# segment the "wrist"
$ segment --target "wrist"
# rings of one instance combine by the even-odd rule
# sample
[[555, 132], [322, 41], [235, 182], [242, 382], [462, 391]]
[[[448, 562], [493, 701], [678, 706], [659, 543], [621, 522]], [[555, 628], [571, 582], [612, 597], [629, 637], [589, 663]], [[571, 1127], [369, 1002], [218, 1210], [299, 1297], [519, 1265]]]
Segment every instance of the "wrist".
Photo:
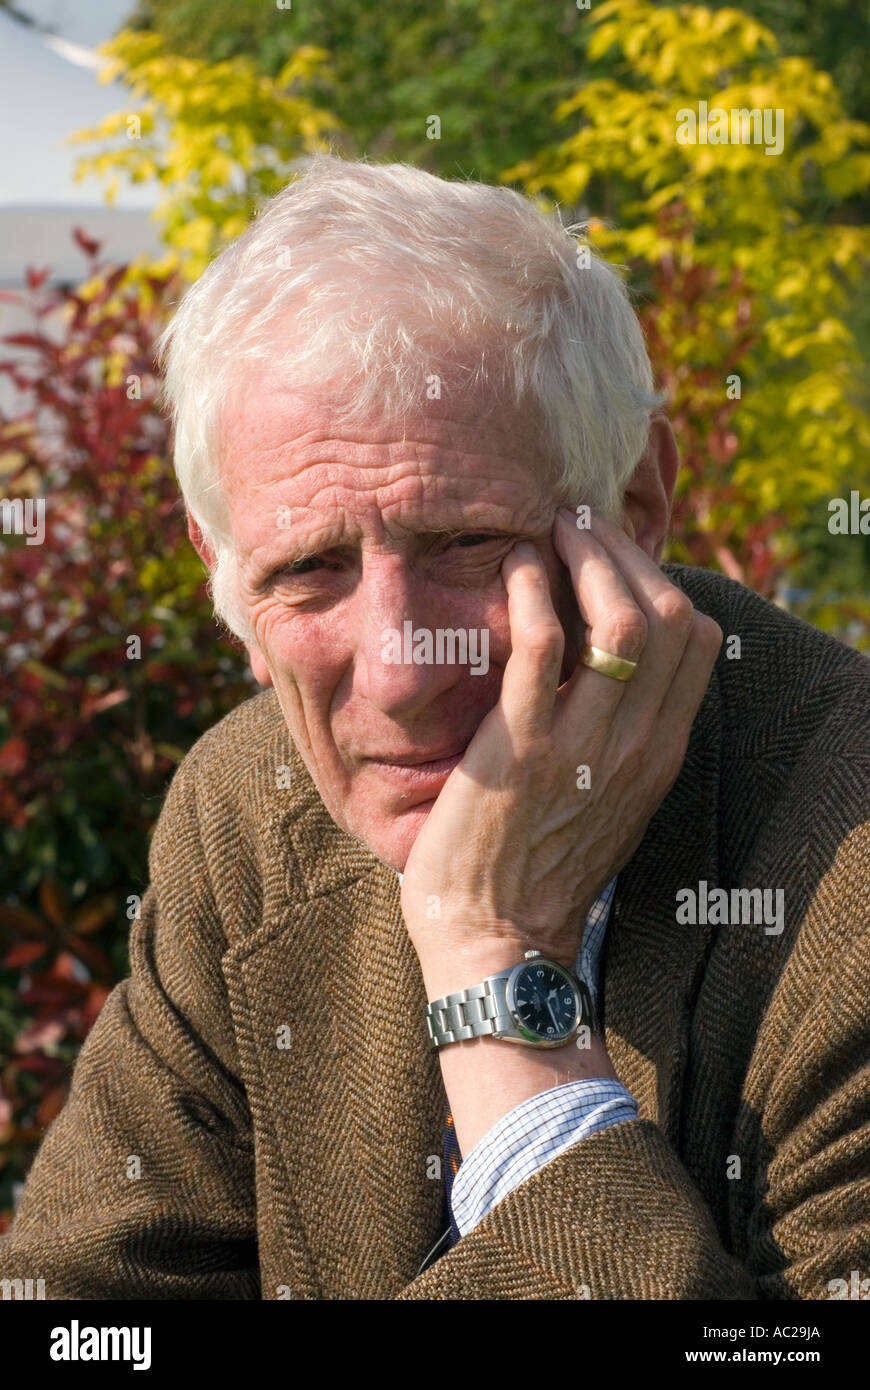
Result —
[[540, 950], [542, 955], [575, 972], [577, 964], [577, 945], [554, 952], [545, 945], [525, 938], [504, 936], [496, 938], [478, 939], [471, 943], [454, 944], [446, 939], [438, 942], [437, 949], [431, 947], [425, 950], [416, 947], [428, 1001], [469, 988], [480, 983], [489, 976], [509, 970], [523, 961], [528, 950]]
[[441, 951], [436, 956], [419, 957], [428, 1002], [479, 984], [488, 977], [511, 968], [524, 958], [524, 948], [501, 949], [494, 947], [486, 950], [458, 951]]
[[593, 1034], [589, 1048], [578, 1048], [574, 1042], [558, 1049], [546, 1050], [508, 1044], [491, 1037], [482, 1037], [445, 1046], [439, 1053], [444, 1087], [451, 1107], [461, 1154], [465, 1158], [471, 1150], [505, 1114], [532, 1097], [571, 1082], [604, 1079], [619, 1080], [608, 1055], [603, 1038]]
[[544, 1049], [530, 1045], [507, 1043], [499, 1038], [484, 1036], [449, 1044], [439, 1049], [438, 1053], [445, 1082], [451, 1072], [470, 1071], [496, 1076], [503, 1080], [513, 1077], [539, 1083], [529, 1093], [550, 1089], [569, 1081], [605, 1078], [617, 1080], [602, 1034], [593, 1033], [570, 1041], [561, 1047]]

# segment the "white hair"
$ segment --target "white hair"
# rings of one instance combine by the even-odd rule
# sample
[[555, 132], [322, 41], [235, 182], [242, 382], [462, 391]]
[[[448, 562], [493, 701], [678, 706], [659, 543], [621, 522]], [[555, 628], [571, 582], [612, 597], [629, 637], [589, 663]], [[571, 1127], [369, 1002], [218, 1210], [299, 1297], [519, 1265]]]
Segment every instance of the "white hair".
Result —
[[425, 412], [428, 383], [438, 377], [442, 395], [472, 386], [493, 403], [537, 412], [543, 451], [552, 462], [552, 489], [556, 503], [586, 502], [614, 518], [646, 442], [650, 415], [664, 398], [653, 393], [652, 372], [638, 321], [620, 276], [568, 228], [517, 191], [470, 181], [447, 181], [406, 164], [374, 164], [319, 153], [299, 162], [302, 174], [265, 205], [244, 235], [224, 250], [188, 292], [159, 344], [175, 431], [174, 462], [185, 505], [217, 557], [210, 584], [216, 613], [243, 641], [253, 637], [238, 599], [236, 559], [220, 476], [219, 431], [222, 405], [246, 364], [259, 364], [299, 394], [314, 393], [341, 425], [400, 420]]

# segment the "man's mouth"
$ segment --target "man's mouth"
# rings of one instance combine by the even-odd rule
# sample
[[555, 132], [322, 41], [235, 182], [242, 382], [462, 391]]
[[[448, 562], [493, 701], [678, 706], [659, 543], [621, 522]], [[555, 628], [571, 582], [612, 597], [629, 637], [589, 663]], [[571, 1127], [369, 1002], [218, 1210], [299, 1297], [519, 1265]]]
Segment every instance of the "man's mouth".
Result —
[[419, 786], [445, 779], [460, 761], [471, 738], [446, 750], [438, 750], [421, 753], [386, 753], [366, 758], [365, 762], [382, 775], [397, 783], [410, 787]]
[[370, 756], [365, 760], [396, 766], [415, 766], [433, 764], [450, 759], [462, 753], [468, 745], [470, 739], [460, 744], [454, 744], [444, 749], [421, 753], [417, 751], [405, 754], [395, 753], [384, 753]]

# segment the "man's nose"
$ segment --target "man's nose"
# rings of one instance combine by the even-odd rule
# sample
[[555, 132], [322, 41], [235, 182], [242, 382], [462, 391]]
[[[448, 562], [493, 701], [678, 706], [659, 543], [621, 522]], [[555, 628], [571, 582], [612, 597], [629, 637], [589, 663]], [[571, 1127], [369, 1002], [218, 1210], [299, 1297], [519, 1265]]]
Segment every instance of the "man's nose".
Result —
[[450, 647], [438, 648], [437, 631], [453, 627], [443, 594], [409, 571], [405, 563], [396, 557], [369, 557], [355, 595], [357, 632], [355, 663], [355, 690], [384, 713], [396, 719], [412, 719], [442, 693], [464, 679], [468, 668], [441, 660]]

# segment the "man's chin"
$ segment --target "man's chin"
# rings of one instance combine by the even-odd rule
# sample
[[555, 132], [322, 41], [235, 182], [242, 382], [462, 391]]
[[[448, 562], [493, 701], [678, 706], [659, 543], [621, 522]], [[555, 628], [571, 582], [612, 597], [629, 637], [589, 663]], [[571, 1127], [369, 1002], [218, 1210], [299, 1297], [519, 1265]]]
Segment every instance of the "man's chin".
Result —
[[437, 798], [433, 797], [397, 813], [375, 827], [367, 827], [360, 831], [351, 831], [355, 838], [362, 843], [384, 863], [398, 873], [403, 872], [408, 857], [415, 841], [423, 827]]

